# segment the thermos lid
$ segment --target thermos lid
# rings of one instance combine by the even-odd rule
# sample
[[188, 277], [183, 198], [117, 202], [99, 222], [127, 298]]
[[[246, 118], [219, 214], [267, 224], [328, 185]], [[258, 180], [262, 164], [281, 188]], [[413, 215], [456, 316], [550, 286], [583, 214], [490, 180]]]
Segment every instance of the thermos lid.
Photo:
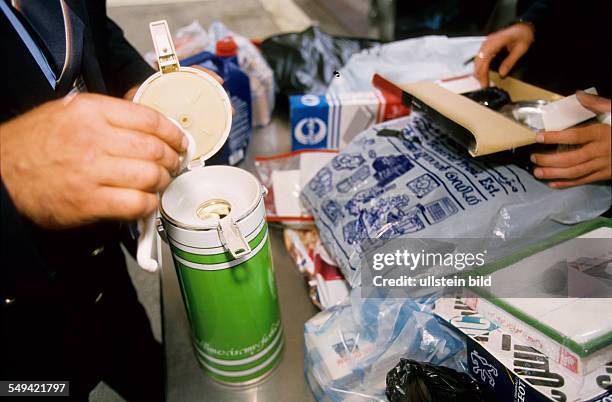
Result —
[[139, 88], [134, 98], [134, 102], [146, 105], [156, 110], [175, 121], [180, 127], [191, 135], [195, 143], [195, 150], [192, 159], [209, 159], [221, 148], [227, 139], [231, 128], [232, 116], [232, 106], [225, 90], [217, 81], [208, 74], [198, 69], [180, 66], [166, 21], [157, 21], [150, 24], [151, 33], [157, 54], [160, 71], [148, 78]]

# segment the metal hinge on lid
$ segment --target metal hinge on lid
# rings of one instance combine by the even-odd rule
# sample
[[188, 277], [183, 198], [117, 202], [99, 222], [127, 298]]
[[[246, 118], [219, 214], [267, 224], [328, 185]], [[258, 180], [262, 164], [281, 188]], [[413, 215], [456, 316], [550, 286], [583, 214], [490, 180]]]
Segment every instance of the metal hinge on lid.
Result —
[[150, 23], [150, 30], [156, 53], [160, 70], [162, 74], [177, 71], [180, 66], [173, 43], [171, 35], [166, 20], [161, 20]]
[[245, 256], [251, 252], [250, 246], [240, 231], [236, 223], [230, 217], [226, 217], [219, 220], [217, 231], [223, 243], [230, 253], [235, 259]]

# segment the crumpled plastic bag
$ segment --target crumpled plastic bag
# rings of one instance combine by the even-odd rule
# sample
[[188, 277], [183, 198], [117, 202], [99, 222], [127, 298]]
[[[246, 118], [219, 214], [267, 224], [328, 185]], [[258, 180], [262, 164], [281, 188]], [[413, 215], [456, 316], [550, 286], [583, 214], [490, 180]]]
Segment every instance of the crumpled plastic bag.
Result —
[[[323, 244], [338, 264], [348, 282], [355, 288], [361, 284], [361, 262], [368, 245], [384, 242], [401, 237], [441, 239], [465, 238], [490, 239], [508, 244], [523, 241], [528, 245], [565, 229], [564, 225], [577, 223], [595, 218], [608, 209], [612, 200], [608, 183], [584, 185], [560, 190], [551, 188], [523, 169], [500, 159], [498, 155], [474, 158], [447, 133], [420, 114], [414, 113], [410, 116], [376, 125], [360, 134], [313, 178], [303, 189], [301, 195], [302, 202], [315, 219]], [[377, 135], [384, 128], [394, 129], [397, 135]], [[500, 247], [489, 251], [488, 258], [495, 251], [501, 253], [510, 247]]]
[[317, 401], [386, 401], [385, 392], [386, 373], [403, 357], [428, 362], [462, 371], [467, 370], [467, 361], [463, 337], [445, 325], [432, 312], [436, 298], [431, 296], [418, 299], [380, 298], [363, 298], [359, 289], [354, 289], [345, 301], [316, 315], [305, 324], [305, 372], [307, 381]]
[[338, 70], [348, 61], [349, 57], [355, 53], [379, 43], [377, 40], [340, 37], [329, 35], [315, 25], [301, 32], [276, 35], [267, 38], [261, 45], [262, 53], [274, 72], [278, 92], [285, 96], [297, 94], [310, 94], [323, 95], [334, 75], [334, 71]]
[[386, 383], [386, 395], [390, 402], [480, 402], [484, 401], [480, 388], [476, 380], [464, 372], [459, 372], [449, 368], [402, 358], [398, 364], [387, 374]]
[[418, 38], [398, 41], [376, 46], [354, 54], [339, 71], [339, 76], [331, 81], [327, 91], [328, 95], [349, 92], [372, 91], [372, 78], [376, 72], [395, 83], [409, 83], [427, 80], [435, 80], [464, 75], [473, 73], [473, 62], [464, 63], [478, 53], [481, 44], [485, 37], [465, 37], [449, 38], [445, 36], [426, 36]]

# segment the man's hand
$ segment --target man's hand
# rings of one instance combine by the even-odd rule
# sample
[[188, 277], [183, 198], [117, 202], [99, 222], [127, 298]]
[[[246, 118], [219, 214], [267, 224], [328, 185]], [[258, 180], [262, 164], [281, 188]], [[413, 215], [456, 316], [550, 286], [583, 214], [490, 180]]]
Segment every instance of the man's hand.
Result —
[[[548, 183], [552, 188], [562, 188], [604, 180], [612, 179], [611, 140], [611, 129], [608, 124], [596, 123], [585, 127], [573, 128], [555, 132], [544, 132], [537, 135], [536, 140], [541, 143], [552, 144], [571, 144], [579, 147], [569, 151], [548, 154], [544, 153], [531, 154], [531, 161], [539, 166], [534, 170], [534, 175], [539, 179], [554, 180]], [[610, 100], [578, 91], [577, 97], [581, 104], [597, 114], [610, 112]]]
[[474, 60], [474, 75], [480, 82], [482, 87], [487, 87], [489, 84], [489, 69], [490, 63], [500, 50], [507, 49], [509, 53], [500, 66], [499, 73], [502, 77], [506, 76], [515, 64], [527, 51], [534, 40], [534, 32], [532, 26], [526, 23], [520, 22], [507, 28], [489, 35], [482, 45], [478, 54]]
[[179, 168], [178, 153], [187, 148], [186, 140], [179, 129], [159, 113], [142, 105], [101, 95], [80, 94], [72, 97], [46, 103], [0, 126], [2, 179], [18, 211], [40, 226], [48, 228], [72, 227], [102, 219], [136, 219], [151, 213], [158, 205], [156, 193], [168, 185], [172, 174]]

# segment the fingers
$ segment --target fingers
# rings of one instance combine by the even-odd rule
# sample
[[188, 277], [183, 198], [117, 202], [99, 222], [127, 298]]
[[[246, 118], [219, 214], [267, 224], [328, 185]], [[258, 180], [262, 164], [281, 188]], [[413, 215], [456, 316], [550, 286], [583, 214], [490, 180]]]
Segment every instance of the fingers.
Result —
[[590, 129], [591, 125], [586, 127], [576, 128], [572, 128], [560, 131], [555, 131], [541, 132], [536, 135], [536, 142], [547, 144], [584, 144], [595, 140], [597, 136], [597, 131]]
[[585, 176], [601, 169], [605, 166], [600, 159], [595, 159], [587, 162], [569, 167], [539, 167], [534, 170], [534, 176], [540, 179], [573, 179]]
[[491, 60], [494, 58], [498, 50], [494, 52], [490, 51], [491, 47], [485, 43], [478, 54], [475, 59], [475, 66], [474, 75], [479, 81], [482, 87], [488, 87], [489, 83], [489, 68]]
[[154, 194], [132, 189], [113, 187], [99, 187], [96, 191], [95, 197], [101, 201], [92, 206], [91, 214], [100, 219], [129, 220], [139, 219], [152, 213], [158, 207], [158, 197]]
[[507, 42], [505, 35], [498, 33], [489, 36], [482, 45], [478, 54], [475, 60], [475, 77], [479, 80], [482, 87], [487, 87], [489, 84], [489, 68], [491, 62], [498, 52], [506, 46]]
[[107, 138], [108, 143], [106, 147], [108, 155], [112, 156], [143, 160], [155, 162], [161, 165], [171, 174], [175, 174], [178, 170], [180, 165], [179, 156], [176, 151], [167, 144], [155, 136], [136, 131], [125, 129], [116, 129], [114, 133]]
[[564, 188], [571, 187], [579, 185], [587, 184], [609, 179], [609, 175], [603, 170], [601, 170], [576, 179], [570, 180], [563, 180], [555, 181], [548, 183], [550, 187], [559, 189]]
[[151, 134], [156, 136], [178, 152], [186, 150], [188, 144], [181, 130], [174, 124], [160, 113], [148, 107], [124, 100], [117, 99], [100, 95], [99, 99], [101, 111], [110, 124], [117, 127]]
[[541, 167], [571, 167], [588, 161], [600, 155], [599, 155], [591, 144], [587, 144], [579, 149], [565, 152], [549, 153], [539, 153], [531, 155], [531, 161]]
[[138, 90], [139, 86], [140, 85], [136, 85], [131, 88], [123, 95], [123, 99], [130, 101], [132, 101]]
[[96, 166], [99, 184], [112, 187], [141, 190], [152, 193], [156, 193], [166, 188], [170, 182], [171, 178], [167, 170], [158, 164], [144, 160], [107, 157], [99, 161]]
[[191, 67], [202, 71], [214, 78], [219, 84], [223, 85], [224, 81], [222, 77], [217, 74], [213, 71], [198, 65], [193, 65], [189, 67]]
[[509, 54], [504, 60], [500, 66], [499, 71], [500, 76], [505, 77], [512, 68], [516, 63], [527, 51], [529, 47], [528, 45], [522, 42], [518, 42], [515, 46], [512, 47]]
[[489, 84], [489, 71], [490, 59], [484, 59], [484, 55], [481, 51], [477, 57], [476, 56], [475, 63], [475, 67], [474, 74], [477, 79], [480, 83], [481, 87], [486, 88]]
[[589, 94], [583, 91], [577, 91], [576, 96], [579, 102], [586, 108], [597, 114], [605, 113], [611, 111], [611, 103], [610, 99], [594, 95]]

